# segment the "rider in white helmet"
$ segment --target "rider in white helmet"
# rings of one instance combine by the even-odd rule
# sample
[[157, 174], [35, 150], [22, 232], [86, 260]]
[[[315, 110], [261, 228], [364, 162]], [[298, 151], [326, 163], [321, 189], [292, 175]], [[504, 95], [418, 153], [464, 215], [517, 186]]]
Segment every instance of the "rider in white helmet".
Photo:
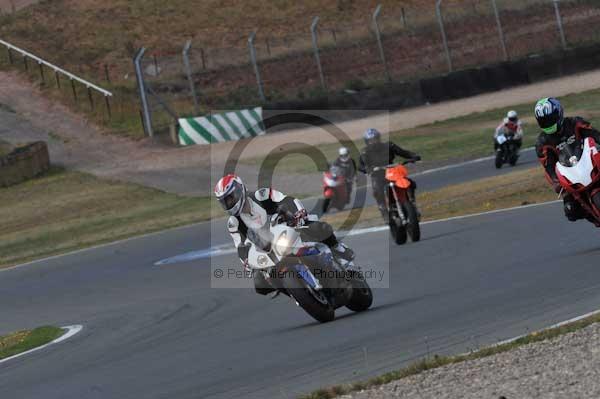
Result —
[[[262, 188], [254, 192], [249, 193], [240, 177], [232, 174], [228, 174], [219, 180], [214, 190], [215, 196], [224, 209], [230, 216], [227, 223], [228, 230], [238, 251], [238, 256], [246, 268], [250, 246], [250, 242], [262, 247], [270, 243], [268, 235], [263, 233], [268, 232], [270, 216], [276, 214], [281, 214], [290, 225], [299, 225], [308, 227], [300, 233], [313, 241], [322, 242], [330, 247], [334, 255], [342, 265], [346, 265], [354, 259], [353, 251], [337, 240], [332, 228], [328, 223], [317, 221], [308, 221], [307, 216], [307, 211], [299, 200], [270, 188]], [[274, 290], [259, 272], [254, 277], [256, 292], [265, 295]]]
[[497, 150], [498, 148], [497, 137], [501, 135], [512, 136], [513, 140], [519, 150], [522, 144], [523, 133], [522, 122], [519, 120], [517, 112], [513, 110], [509, 110], [502, 122], [496, 129], [494, 135], [494, 149]]
[[354, 159], [350, 156], [349, 151], [346, 147], [341, 147], [338, 151], [339, 156], [333, 163], [333, 165], [338, 167], [342, 172], [346, 181], [348, 196], [352, 193], [353, 184], [356, 174], [357, 167]]

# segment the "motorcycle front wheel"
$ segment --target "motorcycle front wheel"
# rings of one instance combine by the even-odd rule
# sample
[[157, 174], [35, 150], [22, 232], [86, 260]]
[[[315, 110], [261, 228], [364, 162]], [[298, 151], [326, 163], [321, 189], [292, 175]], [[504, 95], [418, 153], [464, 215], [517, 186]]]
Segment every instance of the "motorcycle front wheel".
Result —
[[503, 151], [500, 150], [496, 152], [495, 163], [495, 167], [499, 170], [502, 166], [504, 162], [504, 158]]
[[413, 242], [419, 241], [421, 233], [417, 210], [412, 202], [408, 202], [403, 205], [406, 212], [407, 217], [408, 221], [408, 225], [406, 227], [408, 234]]
[[316, 320], [322, 323], [328, 322], [333, 320], [335, 316], [335, 312], [333, 307], [329, 302], [322, 290], [315, 290], [296, 272], [287, 271], [284, 275], [282, 283], [286, 290], [294, 299], [299, 305], [303, 309]]
[[389, 226], [392, 238], [397, 245], [401, 245], [406, 243], [407, 239], [407, 231], [405, 226], [403, 226], [401, 221], [395, 210], [390, 213], [389, 222]]
[[356, 275], [353, 276], [351, 281], [352, 287], [352, 296], [349, 302], [346, 306], [349, 309], [355, 312], [359, 312], [367, 310], [372, 304], [373, 298], [372, 291], [365, 279], [362, 276]]
[[323, 198], [322, 203], [322, 214], [325, 214], [329, 209], [331, 201], [331, 198]]

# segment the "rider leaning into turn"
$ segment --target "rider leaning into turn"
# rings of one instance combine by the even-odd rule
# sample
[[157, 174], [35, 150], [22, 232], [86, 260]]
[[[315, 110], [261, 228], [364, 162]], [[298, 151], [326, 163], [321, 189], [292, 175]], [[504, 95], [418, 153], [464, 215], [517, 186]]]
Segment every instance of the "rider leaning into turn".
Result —
[[[562, 191], [555, 170], [555, 166], [559, 159], [559, 151], [565, 146], [575, 144], [581, 146], [585, 138], [590, 137], [600, 144], [600, 132], [592, 128], [591, 124], [580, 117], [564, 117], [564, 111], [560, 102], [554, 98], [543, 98], [537, 102], [534, 112], [537, 121], [542, 131], [538, 137], [536, 145], [536, 152], [539, 159], [544, 168], [547, 179], [558, 194]], [[586, 212], [570, 194], [565, 194], [563, 198], [565, 215], [571, 222], [587, 217]]]
[[496, 129], [494, 135], [494, 149], [497, 150], [498, 148], [497, 137], [501, 135], [512, 136], [513, 140], [519, 150], [522, 144], [523, 133], [522, 124], [518, 117], [517, 111], [512, 110], [507, 113], [507, 115]]
[[[306, 227], [301, 231], [301, 235], [313, 241], [321, 242], [327, 245], [342, 265], [346, 265], [354, 259], [353, 251], [338, 240], [335, 235], [331, 226], [325, 222], [308, 220], [306, 210], [299, 200], [270, 188], [262, 188], [252, 193], [248, 193], [245, 185], [237, 175], [229, 174], [219, 180], [214, 190], [215, 196], [224, 209], [230, 216], [227, 223], [228, 230], [238, 251], [238, 256], [247, 269], [248, 253], [252, 242], [253, 243], [264, 248], [270, 244], [268, 237], [270, 216], [277, 214], [282, 215], [289, 225]], [[265, 295], [274, 290], [265, 280], [261, 273], [254, 273], [254, 282], [257, 293]]]
[[[359, 162], [359, 171], [370, 174], [373, 193], [384, 220], [388, 220], [388, 212], [385, 200], [385, 190], [386, 182], [384, 169], [373, 171], [374, 167], [382, 167], [393, 163], [396, 156], [398, 156], [415, 161], [421, 160], [420, 156], [410, 151], [404, 149], [390, 141], [386, 142], [382, 142], [380, 132], [375, 129], [368, 129], [364, 134], [364, 139], [366, 146], [361, 152]], [[412, 179], [408, 179], [412, 182], [409, 192], [409, 197], [412, 202], [416, 204], [415, 194], [416, 184]]]

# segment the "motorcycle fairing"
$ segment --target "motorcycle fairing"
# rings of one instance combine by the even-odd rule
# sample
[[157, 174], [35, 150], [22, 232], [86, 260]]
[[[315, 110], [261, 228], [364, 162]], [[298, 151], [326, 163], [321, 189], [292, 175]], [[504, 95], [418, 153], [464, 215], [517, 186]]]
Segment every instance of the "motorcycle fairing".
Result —
[[400, 188], [405, 189], [409, 188], [411, 184], [408, 178], [408, 172], [406, 168], [402, 165], [398, 165], [394, 167], [387, 168], [385, 174], [385, 178], [389, 181], [395, 183], [396, 186]]
[[584, 148], [581, 156], [578, 162], [571, 167], [565, 166], [557, 162], [556, 167], [557, 175], [562, 187], [569, 188], [575, 184], [580, 184], [583, 188], [589, 186], [593, 180], [592, 172], [594, 171], [594, 159], [598, 162], [600, 161], [600, 157], [594, 143], [593, 139], [587, 138], [584, 142]]

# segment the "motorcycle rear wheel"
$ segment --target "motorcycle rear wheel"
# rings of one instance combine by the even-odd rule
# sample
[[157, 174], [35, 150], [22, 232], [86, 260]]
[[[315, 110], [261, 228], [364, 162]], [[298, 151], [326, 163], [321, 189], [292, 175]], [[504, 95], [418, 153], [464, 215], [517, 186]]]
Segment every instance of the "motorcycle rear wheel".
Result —
[[408, 234], [413, 242], [419, 241], [421, 235], [420, 228], [417, 211], [414, 206], [412, 202], [408, 202], [403, 205], [407, 215], [408, 223], [406, 227]]
[[359, 312], [367, 310], [372, 304], [373, 298], [372, 291], [365, 279], [360, 276], [357, 275], [353, 276], [351, 281], [353, 293], [349, 303], [345, 306], [349, 309], [355, 312]]
[[323, 292], [314, 290], [297, 273], [288, 271], [286, 272], [282, 282], [287, 292], [293, 297], [300, 307], [316, 320], [322, 323], [328, 322], [333, 320], [335, 316], [335, 312], [333, 307], [325, 297]]

